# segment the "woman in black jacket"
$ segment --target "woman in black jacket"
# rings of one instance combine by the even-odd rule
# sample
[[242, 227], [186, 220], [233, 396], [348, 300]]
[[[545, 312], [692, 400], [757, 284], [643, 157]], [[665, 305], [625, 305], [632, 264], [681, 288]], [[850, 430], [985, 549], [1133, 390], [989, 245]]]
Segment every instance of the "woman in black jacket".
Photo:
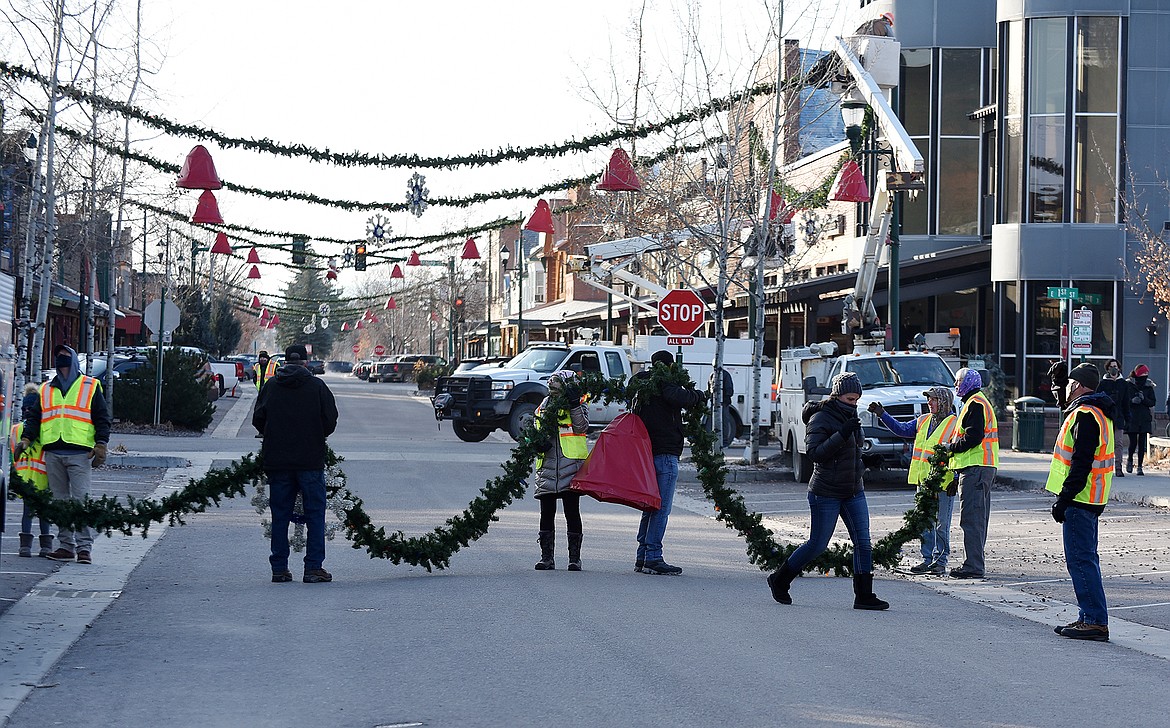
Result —
[[877, 598], [872, 590], [873, 570], [868, 510], [862, 479], [864, 468], [860, 453], [863, 440], [856, 406], [862, 392], [862, 385], [855, 373], [844, 373], [834, 377], [828, 401], [807, 403], [801, 416], [807, 425], [805, 450], [814, 464], [808, 495], [811, 515], [811, 535], [768, 580], [773, 598], [783, 604], [792, 604], [789, 589], [792, 580], [811, 562], [826, 550], [839, 517], [844, 522], [853, 544], [854, 609], [887, 610], [890, 604]]
[[1121, 377], [1119, 361], [1111, 358], [1107, 363], [1097, 391], [1106, 394], [1114, 402], [1113, 417], [1114, 424], [1115, 468], [1115, 477], [1124, 477], [1123, 462], [1121, 455], [1121, 442], [1122, 434], [1125, 430], [1128, 417], [1130, 397], [1128, 393], [1127, 380]]
[[1156, 404], [1155, 385], [1148, 379], [1149, 369], [1145, 364], [1138, 364], [1126, 381], [1129, 403], [1129, 409], [1125, 429], [1129, 439], [1128, 456], [1125, 472], [1133, 472], [1135, 450], [1137, 453], [1137, 475], [1144, 475], [1143, 467], [1148, 437], [1153, 432], [1153, 408]]

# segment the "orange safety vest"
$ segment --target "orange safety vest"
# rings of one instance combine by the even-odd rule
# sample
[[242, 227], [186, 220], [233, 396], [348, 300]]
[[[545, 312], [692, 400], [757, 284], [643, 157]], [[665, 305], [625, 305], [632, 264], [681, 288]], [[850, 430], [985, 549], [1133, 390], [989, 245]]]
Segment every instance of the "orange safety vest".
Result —
[[[933, 453], [938, 443], [949, 440], [953, 437], [958, 420], [954, 414], [947, 415], [937, 427], [929, 435], [927, 425], [932, 415], [928, 413], [920, 416], [916, 423], [916, 431], [908, 477], [908, 483], [915, 485], [923, 483], [929, 474], [931, 465], [928, 460]], [[954, 478], [953, 473], [948, 473], [941, 485], [945, 488]]]
[[950, 469], [958, 470], [971, 466], [984, 466], [999, 467], [998, 427], [995, 412], [990, 402], [982, 392], [976, 392], [963, 403], [959, 412], [955, 439], [961, 439], [964, 434], [962, 423], [971, 406], [976, 402], [983, 407], [985, 423], [983, 439], [979, 446], [967, 451], [953, 454], [949, 464]]
[[[47, 472], [42, 448], [39, 442], [35, 442], [14, 460], [14, 467], [21, 478], [30, 483], [38, 490], [48, 490]], [[23, 432], [23, 423], [18, 422], [12, 426], [10, 433], [10, 453], [14, 453]]]
[[253, 370], [255, 374], [255, 382], [258, 390], [263, 386], [261, 385], [274, 375], [278, 367], [278, 363], [274, 359], [269, 359], [262, 376], [261, 373], [259, 363], [253, 366]]
[[42, 383], [40, 393], [41, 416], [40, 441], [42, 445], [59, 441], [81, 447], [94, 448], [96, 432], [92, 418], [92, 403], [94, 395], [101, 386], [97, 379], [83, 375], [79, 375], [66, 394], [62, 395], [59, 389], [50, 382]]
[[1067, 416], [1058, 435], [1053, 454], [1053, 458], [1045, 490], [1060, 494], [1070, 470], [1074, 444], [1072, 427], [1078, 414], [1083, 412], [1091, 414], [1096, 421], [1099, 429], [1099, 438], [1089, 476], [1084, 488], [1074, 497], [1075, 501], [1093, 505], [1103, 505], [1107, 502], [1115, 469], [1114, 434], [1113, 422], [1097, 407], [1082, 404]]

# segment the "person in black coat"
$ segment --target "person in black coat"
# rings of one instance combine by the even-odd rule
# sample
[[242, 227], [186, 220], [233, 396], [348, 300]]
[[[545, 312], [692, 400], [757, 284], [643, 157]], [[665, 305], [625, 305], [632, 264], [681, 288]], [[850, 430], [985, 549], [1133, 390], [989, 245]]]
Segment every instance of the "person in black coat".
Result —
[[864, 441], [856, 405], [862, 393], [862, 385], [856, 374], [847, 372], [834, 377], [828, 401], [806, 403], [802, 416], [806, 424], [806, 451], [814, 466], [808, 496], [811, 515], [811, 533], [808, 541], [798, 547], [780, 568], [767, 578], [773, 598], [783, 604], [792, 604], [789, 590], [792, 580], [811, 562], [826, 550], [839, 517], [844, 521], [853, 544], [854, 609], [887, 610], [890, 604], [877, 598], [872, 590], [873, 568], [868, 508], [863, 485], [864, 466], [861, 457], [861, 447]]
[[285, 352], [285, 363], [258, 393], [252, 420], [253, 425], [263, 437], [261, 451], [262, 463], [269, 483], [272, 518], [270, 562], [273, 582], [291, 582], [292, 575], [288, 568], [289, 548], [288, 531], [297, 494], [301, 493], [308, 534], [303, 581], [307, 583], [329, 582], [333, 577], [324, 569], [326, 496], [325, 481], [326, 439], [336, 428], [338, 413], [334, 397], [325, 383], [306, 369], [308, 354], [305, 346], [297, 344], [288, 347]]
[[1121, 434], [1124, 432], [1128, 415], [1130, 398], [1128, 394], [1126, 380], [1120, 376], [1120, 365], [1117, 359], [1110, 359], [1105, 366], [1105, 374], [1101, 379], [1097, 391], [1110, 397], [1114, 405], [1111, 415], [1115, 427], [1114, 432], [1114, 445], [1117, 456], [1115, 460], [1115, 477], [1124, 477], [1121, 456]]
[[1135, 450], [1137, 454], [1137, 475], [1144, 475], [1143, 467], [1148, 437], [1153, 432], [1153, 408], [1156, 404], [1155, 385], [1149, 379], [1149, 368], [1144, 364], [1138, 364], [1126, 381], [1128, 400], [1128, 413], [1125, 429], [1129, 439], [1128, 457], [1126, 465], [1126, 472], [1133, 472]]

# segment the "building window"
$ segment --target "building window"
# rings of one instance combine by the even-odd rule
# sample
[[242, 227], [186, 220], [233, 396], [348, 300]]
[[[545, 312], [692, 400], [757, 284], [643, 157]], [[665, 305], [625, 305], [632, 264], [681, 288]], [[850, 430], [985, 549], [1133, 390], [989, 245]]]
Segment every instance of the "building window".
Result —
[[[932, 51], [928, 49], [911, 49], [902, 51], [901, 57], [902, 71], [900, 98], [902, 102], [901, 114], [904, 126], [922, 155], [929, 171], [932, 98]], [[919, 194], [912, 199], [907, 194], [903, 203], [901, 234], [906, 235], [924, 235], [929, 233], [929, 194]]]
[[1004, 85], [1001, 104], [1004, 111], [1003, 134], [1002, 193], [1002, 203], [1001, 220], [1006, 223], [1020, 223], [1022, 218], [1021, 204], [1023, 195], [1023, 61], [1023, 22], [1006, 22], [1001, 41], [1005, 56], [1002, 62]]
[[1074, 223], [1114, 223], [1117, 219], [1117, 201], [1119, 77], [1120, 20], [1116, 18], [1100, 17], [1078, 18], [1076, 29], [1076, 92], [1075, 96], [1076, 132], [1074, 153], [1076, 158]]

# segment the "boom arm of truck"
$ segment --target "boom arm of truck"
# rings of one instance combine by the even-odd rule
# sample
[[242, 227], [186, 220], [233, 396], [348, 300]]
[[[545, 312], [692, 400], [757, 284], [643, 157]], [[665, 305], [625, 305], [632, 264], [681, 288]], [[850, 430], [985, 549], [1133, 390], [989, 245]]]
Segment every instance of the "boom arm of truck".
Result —
[[[836, 52], [842, 62], [849, 86], [845, 92], [852, 98], [864, 101], [874, 113], [880, 137], [890, 146], [892, 153], [891, 169], [877, 179], [868, 222], [868, 231], [853, 292], [845, 298], [842, 319], [842, 333], [875, 326], [880, 324], [873, 301], [873, 294], [881, 258], [888, 238], [893, 209], [893, 192], [897, 190], [915, 190], [923, 188], [924, 161], [921, 154], [889, 104], [882, 89], [867, 70], [854, 50], [862, 41], [875, 42], [872, 38], [857, 37], [846, 39], [838, 37]], [[879, 42], [897, 44], [893, 39], [883, 38]]]
[[569, 269], [579, 274], [580, 279], [589, 285], [616, 296], [651, 313], [657, 313], [656, 304], [643, 302], [638, 298], [610, 285], [611, 280], [626, 282], [655, 294], [659, 299], [668, 292], [665, 288], [629, 270], [637, 255], [662, 249], [659, 241], [649, 237], [635, 237], [585, 246], [585, 257], [569, 260]]

